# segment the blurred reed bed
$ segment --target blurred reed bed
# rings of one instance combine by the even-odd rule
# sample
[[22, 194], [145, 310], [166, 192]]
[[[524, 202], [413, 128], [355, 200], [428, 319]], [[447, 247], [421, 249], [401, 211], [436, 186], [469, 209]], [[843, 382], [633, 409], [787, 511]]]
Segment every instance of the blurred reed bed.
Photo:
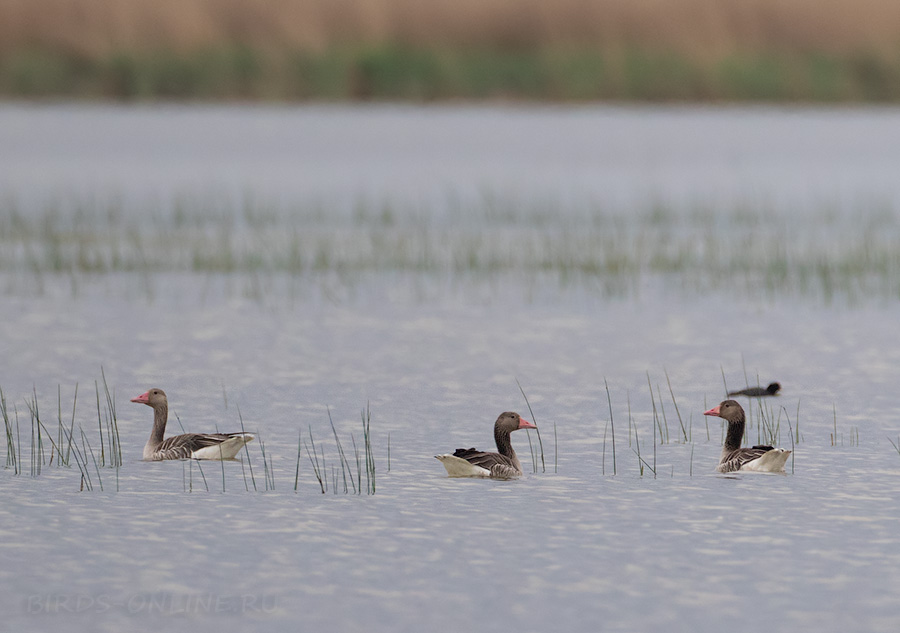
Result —
[[894, 101], [900, 98], [900, 5], [892, 0], [750, 0], [739, 2], [712, 0], [561, 0], [551, 3], [528, 0], [471, 0], [423, 2], [415, 0], [162, 0], [150, 3], [139, 0], [41, 0], [0, 0], [0, 94], [19, 96], [208, 99], [369, 99], [515, 98], [540, 99]]
[[64, 209], [52, 205], [40, 211], [20, 212], [12, 201], [0, 205], [0, 272], [6, 293], [39, 292], [45, 277], [70, 279], [75, 293], [81, 283], [110, 274], [134, 274], [151, 286], [155, 274], [175, 273], [228, 278], [246, 276], [256, 280], [258, 296], [266, 295], [264, 285], [277, 276], [308, 281], [332, 276], [350, 288], [370, 275], [399, 274], [454, 280], [510, 277], [520, 282], [555, 281], [561, 286], [577, 285], [606, 296], [636, 296], [650, 284], [686, 291], [732, 288], [758, 296], [806, 296], [826, 301], [900, 297], [900, 218], [889, 205], [862, 204], [859, 210], [838, 211], [826, 209], [806, 215], [774, 212], [764, 205], [721, 208], [705, 205], [678, 208], [655, 202], [628, 214], [588, 205], [570, 210], [551, 203], [505, 199], [494, 195], [441, 213], [382, 205], [361, 205], [346, 213], [328, 213], [317, 205], [280, 207], [250, 201], [237, 208], [201, 200], [177, 204], [169, 211], [134, 212], [114, 202]]

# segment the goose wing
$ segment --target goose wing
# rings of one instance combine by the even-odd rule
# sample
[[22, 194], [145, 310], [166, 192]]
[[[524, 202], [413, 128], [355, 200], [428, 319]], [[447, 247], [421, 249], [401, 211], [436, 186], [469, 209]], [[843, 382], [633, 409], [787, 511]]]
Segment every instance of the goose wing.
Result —
[[515, 464], [510, 458], [495, 452], [487, 452], [479, 451], [474, 448], [464, 449], [460, 448], [455, 451], [453, 455], [492, 472], [497, 468], [501, 471], [508, 469], [517, 474], [519, 474]]
[[745, 465], [761, 457], [766, 453], [773, 450], [773, 446], [761, 445], [757, 445], [750, 448], [739, 448], [723, 456], [717, 468], [718, 472], [725, 473], [738, 471]]
[[235, 436], [244, 435], [240, 433], [224, 433], [202, 434], [189, 433], [165, 438], [154, 454], [154, 458], [159, 460], [180, 459], [190, 458], [194, 452], [203, 448], [219, 445]]

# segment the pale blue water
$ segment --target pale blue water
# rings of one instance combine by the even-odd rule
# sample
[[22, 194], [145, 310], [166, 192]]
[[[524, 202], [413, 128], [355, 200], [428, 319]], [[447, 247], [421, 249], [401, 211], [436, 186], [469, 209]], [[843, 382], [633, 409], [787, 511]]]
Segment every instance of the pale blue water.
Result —
[[632, 107], [352, 106], [330, 105], [295, 107], [115, 106], [63, 105], [0, 105], [0, 191], [29, 203], [86, 198], [90, 201], [125, 198], [136, 209], [167, 204], [176, 194], [225, 198], [249, 195], [269, 201], [321, 201], [330, 210], [360, 201], [422, 203], [432, 210], [451, 199], [490, 194], [527, 201], [537, 198], [581, 202], [588, 200], [624, 211], [656, 199], [668, 205], [770, 205], [792, 213], [895, 200], [900, 190], [896, 175], [900, 151], [900, 112], [895, 108]]
[[[120, 631], [124, 629], [414, 631], [468, 628], [532, 631], [715, 631], [738, 619], [738, 630], [896, 631], [900, 620], [900, 540], [898, 536], [900, 457], [889, 442], [900, 434], [899, 302], [884, 295], [851, 305], [776, 294], [765, 300], [719, 290], [705, 295], [649, 278], [638, 295], [612, 299], [590, 286], [503, 274], [487, 278], [378, 273], [343, 284], [339, 275], [275, 281], [260, 295], [253, 279], [171, 274], [42, 277], [40, 290], [6, 275], [0, 308], [1, 384], [10, 413], [18, 413], [25, 473], [0, 472], [0, 611], [9, 630]], [[0, 111], [0, 129], [7, 140], [26, 122], [33, 140], [17, 167], [7, 144], [0, 144], [6, 189], [22, 201], [71, 187], [105, 196], [112, 187], [137, 197], [149, 182], [161, 191], [233, 180], [222, 154], [236, 156], [242, 186], [275, 196], [338, 196], [344, 178], [378, 194], [443, 199], [443, 185], [539, 188], [556, 196], [603, 194], [602, 182], [617, 181], [621, 203], [640, 198], [647, 165], [657, 160], [655, 188], [667, 195], [738, 195], [771, 184], [760, 196], [808, 201], [840, 191], [870, 193], [895, 201], [897, 183], [886, 176], [900, 153], [871, 140], [892, 134], [894, 111], [646, 110], [328, 108], [324, 109], [16, 107]], [[799, 406], [800, 438], [787, 475], [716, 476], [722, 428], [701, 414], [729, 387], [743, 387], [745, 367], [751, 384], [780, 380], [785, 390], [770, 406], [782, 425], [778, 444], [789, 448]], [[62, 419], [68, 423], [77, 382], [76, 423], [98, 451], [95, 390], [102, 367], [115, 398], [125, 464], [100, 470], [104, 490], [79, 491], [79, 469], [44, 465], [41, 476], [29, 476], [30, 418], [25, 400], [36, 390], [45, 424], [56, 430], [58, 385], [62, 392]], [[257, 493], [241, 463], [202, 464], [205, 485], [196, 464], [139, 462], [152, 418], [148, 408], [127, 401], [153, 385], [167, 390], [172, 410], [190, 431], [251, 429], [262, 434], [276, 489], [265, 491], [259, 441], [250, 445]], [[514, 482], [450, 480], [432, 455], [462, 446], [490, 447], [492, 422], [503, 409], [529, 414], [516, 382], [525, 390], [542, 433], [547, 469]], [[298, 430], [325, 449], [329, 478], [337, 459], [326, 409], [330, 409], [345, 449], [361, 438], [360, 410], [370, 406], [376, 466], [376, 495], [321, 494], [305, 453], [294, 492]], [[577, 166], [607, 136], [641, 157], [604, 170], [602, 156], [592, 163], [600, 178], [562, 168], [555, 179], [521, 149]], [[653, 465], [653, 416], [647, 374], [666, 415], [670, 441], [656, 447], [657, 476], [640, 468], [628, 434], [629, 406], [645, 461]], [[304, 143], [253, 146], [253, 138], [306, 137], [298, 120], [316, 128], [308, 147], [334, 144], [333, 155], [304, 153]], [[790, 162], [780, 151], [803, 145], [784, 140], [765, 167], [766, 142], [797, 133], [817, 161]], [[386, 163], [358, 154], [360, 129], [373, 149], [394, 138]], [[145, 150], [118, 162], [109, 148], [130, 138]], [[604, 381], [608, 381], [616, 431], [616, 475], [607, 426], [610, 417]], [[288, 156], [329, 176], [273, 168]], [[512, 438], [530, 472], [529, 438], [521, 431]], [[441, 141], [451, 159], [441, 160], [417, 134]], [[439, 175], [414, 184], [407, 167], [415, 167]], [[549, 128], [549, 150], [525, 133]], [[711, 161], [730, 174], [731, 186], [706, 170]], [[690, 441], [684, 442], [666, 374]], [[469, 151], [484, 161], [464, 169]], [[97, 138], [83, 157], [73, 150]], [[857, 152], [823, 151], [829, 143]]]

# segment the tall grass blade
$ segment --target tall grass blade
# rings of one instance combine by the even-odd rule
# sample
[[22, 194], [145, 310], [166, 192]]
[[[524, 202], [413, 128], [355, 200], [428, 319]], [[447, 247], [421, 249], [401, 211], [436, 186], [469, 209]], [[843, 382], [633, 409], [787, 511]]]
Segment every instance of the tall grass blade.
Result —
[[537, 457], [530, 433], [526, 430], [526, 435], [528, 439], [529, 445], [529, 449], [532, 466], [532, 472], [535, 473], [537, 472]]
[[117, 415], [114, 394], [111, 394], [105, 375], [103, 367], [101, 365], [101, 372], [104, 389], [107, 410], [108, 430], [107, 432], [110, 446], [110, 460], [112, 465], [117, 467], [123, 464], [120, 438], [117, 421]]
[[836, 407], [833, 402], [833, 425], [832, 446], [835, 446], [837, 441], [836, 415]]
[[85, 457], [89, 452], [98, 479], [98, 483], [102, 492], [103, 490], [102, 478], [101, 476], [100, 469], [93, 450], [82, 428], [80, 428], [82, 444], [82, 452]]
[[327, 469], [325, 458], [324, 447], [323, 445], [320, 445], [320, 453], [322, 461], [322, 467], [323, 479], [325, 487], [326, 492], [328, 488]]
[[[17, 454], [20, 460], [22, 455], [21, 446], [21, 437], [19, 421], [18, 412], [17, 408], [14, 404], [14, 416], [16, 431], [16, 444]], [[17, 472], [21, 472], [21, 468], [20, 470]]]
[[80, 489], [83, 490], [86, 486], [89, 491], [93, 488], [89, 472], [87, 467], [86, 456], [82, 454], [78, 447], [77, 442], [74, 442], [72, 436], [72, 431], [67, 431], [67, 437], [66, 439], [69, 447], [73, 449], [72, 456], [74, 456], [75, 460], [81, 475], [81, 485]]
[[355, 439], [351, 432], [351, 440], [353, 448], [356, 463], [357, 475], [357, 481], [360, 483], [356, 491], [357, 494], [361, 494], [362, 490], [362, 465], [360, 453], [359, 449], [356, 444]]
[[608, 402], [610, 417], [611, 436], [612, 444], [612, 449], [613, 471], [614, 475], [617, 475], [616, 460], [615, 431], [611, 401], [611, 398], [607, 380], [604, 378]]
[[[543, 447], [540, 433], [540, 429], [535, 417], [529, 401], [518, 379], [515, 380], [526, 403], [532, 421], [536, 427], [535, 431], [537, 436], [541, 462], [541, 472], [546, 472], [545, 461]], [[534, 472], [536, 472], [536, 462], [533, 456], [534, 468]], [[529, 434], [529, 443], [530, 441], [530, 432]]]
[[[58, 384], [57, 394], [58, 398], [57, 417], [57, 431], [56, 435], [57, 439], [55, 446], [58, 447], [62, 446], [62, 435], [63, 437], [62, 429], [61, 406], [61, 385]], [[57, 467], [62, 466], [62, 455], [58, 449], [56, 453], [57, 461]], [[51, 452], [50, 465], [54, 464], [53, 463], [54, 454]]]
[[7, 446], [6, 468], [12, 468], [15, 475], [19, 475], [19, 468], [13, 429], [8, 412], [5, 395], [1, 387], [0, 389], [0, 414], [3, 417], [6, 442]]
[[687, 432], [683, 423], [683, 420], [677, 405], [677, 402], [671, 384], [668, 374], [666, 369], [664, 367], [664, 373], [666, 377], [668, 386], [670, 393], [671, 398], [676, 412], [682, 432], [683, 436], [683, 440], [686, 444], [689, 441]]
[[257, 430], [257, 434], [259, 437], [259, 445], [263, 461], [265, 486], [266, 491], [275, 489], [274, 471], [273, 470], [270, 456], [266, 454], [265, 444], [260, 433]]
[[[659, 408], [664, 425], [665, 433], [665, 440], [663, 440], [661, 434], [660, 442], [666, 444], [670, 443], [670, 436], [667, 418], [665, 411], [664, 403], [661, 394], [661, 389], [658, 383], [657, 388], [657, 396], [659, 400]], [[662, 428], [661, 431], [662, 434]]]
[[312, 448], [310, 452], [310, 446], [305, 446], [306, 453], [314, 471], [314, 475], [319, 483], [322, 494], [326, 492], [325, 486], [320, 468], [318, 457], [310, 424], [309, 431], [310, 444]]
[[[256, 493], [258, 490], [254, 475], [250, 453], [248, 447], [248, 443], [245, 443], [243, 447], [247, 458], [247, 463], [251, 478], [251, 482]], [[241, 429], [242, 434], [246, 432], [245, 429], [240, 408], [239, 406], [237, 409], [239, 417]]]
[[74, 436], [74, 429], [78, 391], [78, 382], [75, 386], [75, 391], [73, 399], [72, 414], [68, 435], [65, 464], [68, 464], [72, 447], [72, 440]]
[[554, 473], [558, 473], [558, 448], [557, 427], [556, 422], [554, 422]]
[[[105, 452], [103, 430], [103, 425], [101, 413], [99, 387], [98, 383], [95, 379], [95, 385], [96, 403], [98, 423], [100, 446], [100, 464], [101, 466], [105, 465]], [[101, 485], [101, 491], [102, 489], [102, 483]]]
[[[224, 457], [222, 449], [222, 445], [223, 444], [219, 443], [218, 448], [220, 455], [219, 460], [221, 468], [222, 482], [222, 492], [225, 493], [226, 491], [226, 480], [224, 462]], [[217, 430], [218, 433], [218, 427]]]
[[25, 400], [30, 413], [31, 429], [31, 454], [30, 461], [32, 478], [41, 474], [42, 466], [44, 464], [43, 435], [41, 430], [42, 424], [40, 421], [39, 412], [38, 401], [35, 387], [33, 389], [32, 401]]
[[328, 417], [333, 434], [338, 454], [340, 464], [344, 490], [345, 494], [349, 492], [348, 483], [348, 474], [349, 476], [350, 485], [353, 489], [354, 495], [356, 492], [356, 484], [353, 480], [353, 475], [348, 461], [346, 457], [330, 412], [330, 407], [326, 407]]
[[791, 423], [789, 415], [784, 407], [782, 407], [785, 416], [789, 426], [789, 432], [791, 439], [791, 473], [794, 474], [795, 445], [794, 440], [794, 432], [791, 427]]
[[653, 431], [653, 465], [651, 469], [655, 479], [657, 475], [656, 471], [657, 463], [657, 427], [661, 430], [658, 419], [656, 406], [653, 394], [652, 385], [650, 379], [649, 372], [647, 372], [648, 387], [650, 391], [654, 422], [652, 425]]
[[300, 465], [302, 446], [302, 431], [298, 431], [298, 445], [296, 466], [295, 473], [294, 491], [296, 492], [298, 489], [299, 481]]
[[896, 442], [889, 436], [887, 436], [887, 438], [899, 456], [900, 454], [900, 436], [898, 436], [898, 441]]
[[368, 401], [366, 408], [361, 414], [362, 419], [364, 438], [364, 449], [367, 477], [367, 494], [375, 494], [376, 490], [376, 473], [374, 453], [372, 448], [371, 427], [371, 413]]
[[[52, 456], [54, 452], [59, 452], [58, 445], [54, 441], [52, 435], [40, 419], [36, 418], [35, 419], [37, 430], [39, 436], [44, 435], [51, 444], [51, 462], [52, 460]], [[41, 462], [43, 462], [43, 456], [41, 452]], [[43, 430], [43, 433], [40, 432]]]
[[209, 492], [209, 488], [207, 480], [203, 471], [199, 460], [194, 460], [190, 460], [193, 462], [195, 461], [202, 478], [206, 492]]
[[606, 441], [608, 429], [608, 421], [604, 425], [604, 431], [602, 443], [601, 475], [605, 476], [605, 471], [606, 449]]

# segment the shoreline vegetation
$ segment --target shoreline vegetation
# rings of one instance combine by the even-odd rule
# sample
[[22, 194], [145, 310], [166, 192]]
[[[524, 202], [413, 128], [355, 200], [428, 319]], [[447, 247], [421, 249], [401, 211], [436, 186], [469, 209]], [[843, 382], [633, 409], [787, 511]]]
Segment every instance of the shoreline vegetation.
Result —
[[282, 0], [278, 2], [240, 2], [236, 0], [161, 0], [152, 4], [135, 0], [42, 0], [0, 0], [0, 96], [7, 98], [59, 98], [129, 100], [412, 100], [493, 99], [567, 101], [740, 101], [850, 103], [900, 103], [900, 4], [892, 0], [861, 0], [851, 5], [841, 0], [750, 0], [736, 4], [710, 0], [563, 0], [549, 5], [531, 0], [499, 0], [422, 3], [414, 0]]

